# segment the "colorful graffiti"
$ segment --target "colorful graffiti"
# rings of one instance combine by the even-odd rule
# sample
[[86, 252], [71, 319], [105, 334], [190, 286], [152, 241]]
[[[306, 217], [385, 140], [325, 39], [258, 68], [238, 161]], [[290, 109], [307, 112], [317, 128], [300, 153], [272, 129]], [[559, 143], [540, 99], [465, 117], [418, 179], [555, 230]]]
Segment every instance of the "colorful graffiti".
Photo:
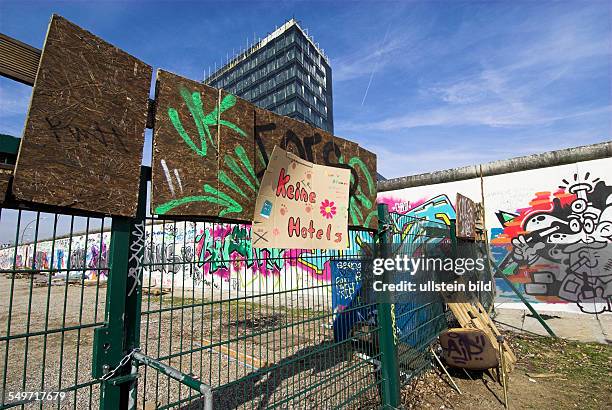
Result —
[[[193, 124], [183, 123], [176, 107], [170, 106], [164, 112], [163, 122], [169, 121], [171, 129], [195, 156], [202, 160], [211, 159], [223, 167], [218, 169], [218, 187], [205, 182], [201, 188], [203, 195], [194, 195], [200, 188], [183, 197], [176, 197], [177, 193], [183, 194], [183, 186], [190, 183], [181, 178], [181, 170], [177, 168], [170, 169], [167, 162], [168, 158], [158, 160], [172, 198], [153, 207], [156, 214], [166, 214], [178, 207], [195, 202], [210, 203], [220, 207], [217, 216], [248, 219], [252, 216], [246, 214], [256, 194], [274, 144], [267, 144], [266, 141], [275, 141], [284, 149], [296, 152], [301, 158], [324, 165], [345, 167], [351, 169], [349, 220], [352, 225], [375, 228], [377, 215], [375, 204], [376, 191], [375, 168], [375, 156], [357, 145], [333, 136], [322, 136], [323, 132], [294, 120], [270, 114], [265, 124], [256, 124], [249, 130], [243, 123], [243, 129], [226, 118], [248, 115], [249, 107], [255, 112], [253, 105], [239, 106], [237, 98], [230, 94], [224, 96], [218, 106], [206, 108], [200, 91], [191, 91], [182, 86], [180, 90], [180, 104], [188, 108]], [[229, 153], [220, 152], [220, 142], [215, 134], [222, 128], [231, 130], [234, 147]], [[280, 138], [281, 128], [287, 128]], [[193, 130], [189, 136], [188, 127]], [[251, 145], [254, 141], [254, 154]], [[273, 138], [267, 133], [274, 133]], [[216, 161], [214, 155], [220, 156]]]
[[522, 285], [524, 292], [543, 302], [575, 302], [584, 313], [600, 313], [612, 310], [612, 187], [599, 178], [593, 178], [588, 172], [583, 175], [574, 174], [571, 178], [562, 180], [563, 184], [554, 192], [537, 192], [528, 207], [517, 209], [515, 213], [501, 210], [496, 214], [503, 229], [492, 229], [491, 242], [493, 253], [511, 280]]
[[454, 207], [447, 195], [442, 194], [428, 200], [422, 200], [412, 203], [399, 201], [395, 199], [388, 199], [381, 198], [381, 203], [386, 203], [390, 205], [389, 209], [398, 209], [397, 203], [403, 207], [413, 205], [402, 212], [391, 212], [390, 214], [392, 225], [393, 238], [394, 242], [406, 243], [408, 239], [415, 248], [423, 244], [429, 244], [443, 240], [445, 237], [436, 236], [432, 236], [426, 233], [427, 229], [445, 226], [449, 226], [451, 220], [457, 218]]
[[[230, 282], [235, 289], [259, 291], [266, 284], [284, 286], [300, 285], [298, 278], [288, 279], [291, 275], [300, 277], [305, 281], [328, 282], [332, 279], [330, 259], [344, 255], [359, 255], [372, 241], [372, 233], [363, 231], [350, 231], [348, 249], [341, 251], [333, 251], [298, 249], [256, 249], [251, 246], [251, 225], [184, 222], [186, 223], [149, 224], [138, 226], [134, 233], [139, 239], [133, 243], [131, 257], [137, 262], [128, 274], [135, 279], [141, 271], [144, 277], [142, 283], [148, 286], [179, 287], [192, 288], [222, 282]], [[39, 241], [36, 245], [30, 244], [0, 249], [0, 269], [12, 269], [14, 259], [16, 268], [46, 269], [55, 270], [54, 274], [79, 273], [85, 278], [95, 279], [99, 271], [101, 280], [105, 280], [107, 275], [110, 232], [76, 236], [52, 241]]]
[[[236, 105], [236, 97], [230, 94], [226, 95], [217, 107], [205, 115], [201, 97], [199, 92], [190, 92], [183, 87], [180, 92], [183, 99], [190, 112], [198, 131], [199, 146], [185, 130], [176, 109], [172, 107], [168, 108], [167, 114], [177, 133], [192, 151], [198, 156], [206, 157], [209, 143], [214, 150], [218, 149], [215, 140], [211, 137], [210, 127], [227, 127], [242, 137], [247, 137], [246, 133], [234, 123], [221, 118], [221, 114]], [[241, 204], [235, 200], [228, 194], [208, 184], [204, 184], [203, 189], [204, 195], [193, 195], [171, 200], [154, 208], [156, 214], [164, 214], [176, 207], [192, 202], [211, 202], [220, 206], [219, 216], [223, 217], [229, 214], [242, 212], [243, 208]], [[223, 160], [236, 176], [256, 194], [259, 182], [255, 175], [254, 169], [243, 146], [238, 144], [235, 148], [235, 153], [240, 163], [248, 172], [253, 181], [252, 182], [241, 169], [237, 161], [230, 155], [225, 155]], [[218, 175], [219, 181], [231, 190], [233, 194], [238, 194], [244, 198], [248, 198], [247, 194], [243, 191], [225, 171], [220, 170]], [[164, 159], [162, 165], [170, 190], [174, 195], [174, 189]], [[177, 174], [177, 182], [181, 180]]]
[[72, 238], [61, 238], [54, 241], [41, 241], [36, 244], [26, 244], [16, 247], [7, 247], [0, 250], [0, 269], [7, 269], [26, 269], [71, 272], [82, 272], [84, 278], [93, 279], [100, 277], [103, 281], [108, 275], [108, 265], [110, 233], [106, 232], [102, 234], [96, 233], [85, 235], [79, 235]]

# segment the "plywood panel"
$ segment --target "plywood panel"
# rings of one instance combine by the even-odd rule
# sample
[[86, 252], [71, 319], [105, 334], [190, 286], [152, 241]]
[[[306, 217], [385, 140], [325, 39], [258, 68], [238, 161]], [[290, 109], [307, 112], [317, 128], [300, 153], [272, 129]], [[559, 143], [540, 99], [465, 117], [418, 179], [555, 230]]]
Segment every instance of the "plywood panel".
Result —
[[256, 107], [255, 112], [255, 145], [256, 173], [260, 179], [267, 165], [267, 159], [276, 145], [302, 158], [321, 165], [336, 166], [350, 166], [352, 170], [351, 205], [349, 216], [349, 225], [373, 228], [377, 228], [376, 197], [376, 155], [360, 147], [356, 143], [340, 138], [302, 122], [275, 114]]
[[468, 239], [475, 239], [476, 231], [476, 212], [477, 210], [476, 203], [469, 198], [458, 193], [457, 192], [456, 201], [456, 208], [457, 212], [456, 221], [456, 233], [457, 237]]
[[352, 169], [351, 186], [351, 195], [349, 213], [349, 225], [370, 228], [376, 228], [378, 220], [376, 206], [376, 156], [372, 153], [360, 147], [355, 143], [347, 140], [343, 140], [342, 157], [342, 162], [349, 165]]
[[274, 146], [278, 146], [289, 152], [294, 154], [301, 158], [315, 163], [314, 158], [313, 150], [309, 142], [314, 133], [314, 128], [300, 121], [276, 114], [255, 106], [255, 129], [256, 155], [258, 159], [257, 172], [260, 179], [267, 164], [267, 159], [272, 153]]
[[15, 171], [13, 193], [17, 199], [43, 204], [67, 207], [113, 215], [135, 216], [147, 110], [147, 102], [152, 72], [150, 66], [55, 14], [51, 20], [40, 63]]
[[253, 134], [255, 121], [253, 105], [242, 99], [223, 91], [221, 95], [221, 105], [219, 151], [218, 187], [219, 195], [219, 216], [233, 219], [248, 220], [253, 219], [255, 199], [259, 188], [259, 181], [255, 173], [254, 139]]
[[360, 162], [352, 161], [350, 165], [356, 171], [359, 178], [359, 188], [355, 195], [363, 216], [363, 222], [360, 226], [368, 228], [376, 228], [378, 224], [376, 201], [376, 194], [377, 190], [376, 186], [377, 166], [377, 159], [375, 154], [360, 146], [359, 149], [359, 156]]
[[218, 144], [217, 121], [218, 90], [162, 70], [158, 70], [156, 88], [156, 111], [153, 137], [154, 143], [152, 166], [152, 202], [151, 211], [155, 214], [217, 216], [219, 212], [218, 179], [218, 163], [217, 148]]

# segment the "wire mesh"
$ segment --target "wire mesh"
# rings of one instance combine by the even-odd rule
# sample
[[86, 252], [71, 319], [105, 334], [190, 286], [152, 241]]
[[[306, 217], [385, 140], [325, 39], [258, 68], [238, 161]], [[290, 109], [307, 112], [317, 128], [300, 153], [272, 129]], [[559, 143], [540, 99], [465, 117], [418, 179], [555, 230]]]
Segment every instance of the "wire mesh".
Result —
[[92, 408], [98, 405], [100, 384], [91, 378], [92, 345], [93, 329], [103, 323], [106, 304], [106, 283], [108, 272], [109, 219], [88, 217], [3, 207], [0, 211], [0, 322], [2, 326], [0, 333], [0, 408]]
[[[345, 251], [332, 251], [289, 249], [255, 249], [251, 247], [250, 225], [148, 218], [146, 223], [141, 332], [141, 349], [143, 353], [196, 378], [213, 387], [214, 408], [353, 408], [376, 407], [380, 401], [377, 375], [374, 371], [377, 356], [364, 354], [359, 337], [371, 340], [378, 328], [374, 326], [343, 339], [334, 336], [333, 287], [331, 265], [336, 261], [355, 261], [365, 257], [359, 244], [372, 243], [372, 232], [350, 231], [350, 247]], [[202, 398], [198, 393], [157, 372], [143, 368], [139, 382], [139, 404], [143, 409], [152, 404], [160, 408], [197, 408], [202, 406]], [[369, 307], [365, 300], [359, 300], [343, 314]]]
[[[405, 383], [426, 370], [431, 364], [431, 359], [429, 355], [429, 346], [435, 341], [439, 334], [447, 328], [447, 315], [443, 298], [439, 293], [429, 292], [411, 292], [408, 300], [402, 297], [402, 303], [396, 303], [393, 308], [396, 331], [396, 343], [401, 379]], [[396, 256], [420, 257], [434, 252], [438, 255], [451, 255], [452, 245], [450, 225], [436, 221], [416, 218], [395, 213], [390, 213], [391, 231], [389, 246], [389, 255]]]
[[[140, 328], [140, 351], [213, 387], [213, 408], [375, 408], [381, 406], [381, 357], [376, 302], [365, 295], [363, 266], [374, 258], [374, 232], [350, 229], [349, 246], [345, 251], [290, 249], [253, 249], [249, 224], [156, 218], [148, 215], [143, 224], [143, 268]], [[100, 401], [100, 382], [91, 378], [93, 329], [103, 325], [107, 304], [106, 285], [109, 275], [110, 219], [5, 207], [0, 210], [0, 316], [6, 325], [0, 335], [0, 376], [2, 380], [1, 408], [98, 408]], [[427, 347], [447, 325], [443, 302], [430, 294], [429, 299], [419, 298], [393, 306], [396, 349], [405, 381], [430, 365]], [[200, 408], [204, 404], [200, 393], [148, 367], [139, 366], [138, 405], [142, 408]], [[424, 244], [436, 243], [446, 248], [450, 235], [447, 225], [392, 216], [396, 226], [392, 230], [394, 252], [413, 254]], [[63, 399], [47, 400], [18, 396], [13, 393], [61, 391]], [[115, 295], [112, 300], [125, 300], [125, 295]]]

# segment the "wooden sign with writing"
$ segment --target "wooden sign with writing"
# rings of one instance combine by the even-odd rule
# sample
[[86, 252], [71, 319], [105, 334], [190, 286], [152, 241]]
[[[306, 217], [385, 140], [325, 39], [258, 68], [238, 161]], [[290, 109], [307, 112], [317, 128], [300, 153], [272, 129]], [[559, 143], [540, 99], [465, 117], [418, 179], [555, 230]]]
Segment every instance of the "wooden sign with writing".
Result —
[[13, 193], [17, 199], [43, 204], [68, 207], [111, 215], [134, 216], [136, 210], [147, 110], [148, 97], [152, 71], [150, 66], [57, 15], [52, 16], [34, 87], [28, 115], [15, 170]]
[[476, 211], [477, 213], [476, 203], [469, 198], [457, 193], [456, 202], [456, 233], [457, 237], [470, 239], [474, 239], [476, 234]]
[[156, 112], [153, 139], [152, 178], [152, 199], [151, 212], [155, 214], [217, 216], [219, 212], [219, 203], [217, 179], [218, 170], [217, 149], [218, 144], [217, 123], [218, 90], [162, 70], [158, 70], [156, 89]]
[[453, 367], [464, 368], [474, 370], [483, 370], [496, 367], [498, 366], [498, 361], [497, 352], [485, 332], [479, 329], [459, 328], [454, 328], [446, 331], [439, 335], [440, 343], [443, 350], [443, 355], [447, 364]]
[[299, 121], [264, 110], [242, 99], [191, 80], [160, 70], [157, 77], [156, 98], [156, 113], [154, 130], [152, 210], [154, 214], [197, 216], [216, 216], [240, 220], [252, 220], [255, 203], [255, 197], [273, 151], [277, 146], [311, 163], [352, 170], [349, 206], [349, 225], [372, 228], [377, 228], [376, 191], [376, 156], [356, 144]]
[[254, 137], [253, 139], [254, 114], [253, 105], [242, 99], [222, 91], [221, 96], [221, 117], [220, 124], [218, 186], [220, 211], [219, 216], [224, 216], [242, 220], [250, 220], [254, 211], [255, 198], [259, 188], [259, 180], [255, 174]]
[[347, 226], [350, 174], [350, 170], [346, 168], [331, 167], [314, 164], [284, 150], [277, 146], [273, 150], [258, 193], [252, 227], [252, 243], [254, 248], [336, 249], [345, 249], [348, 245]]
[[274, 147], [278, 146], [306, 160], [319, 165], [347, 168], [351, 169], [351, 182], [349, 206], [349, 225], [370, 228], [376, 228], [378, 223], [376, 205], [376, 156], [353, 142], [338, 137], [302, 122], [255, 107], [255, 148], [256, 172], [259, 178], [263, 176], [270, 156]]

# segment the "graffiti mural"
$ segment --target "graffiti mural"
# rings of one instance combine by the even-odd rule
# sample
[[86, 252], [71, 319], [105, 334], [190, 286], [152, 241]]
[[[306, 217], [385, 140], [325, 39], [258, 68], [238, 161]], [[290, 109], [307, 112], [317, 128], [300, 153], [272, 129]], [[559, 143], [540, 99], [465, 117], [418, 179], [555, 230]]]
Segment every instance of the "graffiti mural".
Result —
[[524, 292], [542, 302], [574, 302], [584, 313], [600, 313], [611, 310], [612, 303], [612, 186], [587, 172], [583, 175], [575, 174], [563, 180], [555, 192], [537, 192], [527, 207], [518, 209], [514, 212], [499, 209], [497, 216], [502, 228], [493, 230], [491, 244], [496, 258], [502, 262], [501, 266], [513, 282], [522, 284]]
[[[184, 222], [180, 223], [161, 223], [138, 225], [133, 233], [136, 238], [132, 245], [131, 256], [135, 263], [128, 275], [136, 279], [142, 271], [144, 286], [183, 288], [221, 287], [257, 293], [269, 286], [284, 288], [299, 288], [306, 284], [329, 283], [332, 276], [331, 258], [358, 254], [373, 241], [372, 233], [363, 231], [349, 231], [348, 249], [341, 251], [332, 251], [301, 249], [258, 249], [251, 247], [251, 225], [226, 223]], [[0, 269], [12, 269], [14, 260], [16, 269], [40, 269], [51, 270], [54, 275], [65, 275], [68, 271], [71, 277], [77, 276], [86, 279], [94, 279], [99, 275], [101, 280], [106, 280], [111, 232], [103, 232], [58, 239], [0, 249]]]
[[[601, 159], [574, 164], [485, 177], [483, 181], [475, 179], [415, 187], [379, 193], [376, 201], [387, 204], [393, 215], [395, 238], [425, 240], [418, 225], [404, 215], [440, 222], [456, 218], [455, 205], [450, 199], [461, 193], [473, 198], [484, 197], [486, 230], [489, 234], [492, 260], [498, 265], [509, 280], [536, 309], [558, 311], [593, 313], [611, 312], [612, 278], [612, 185], [608, 178], [611, 160]], [[517, 307], [521, 301], [504, 278], [496, 278], [496, 302], [508, 307]]]
[[23, 269], [46, 270], [61, 272], [79, 272], [87, 279], [95, 279], [99, 276], [101, 280], [105, 280], [108, 274], [108, 264], [110, 237], [109, 231], [102, 234], [96, 233], [85, 235], [78, 235], [71, 238], [60, 238], [53, 241], [41, 241], [36, 244], [26, 244], [16, 247], [7, 247], [0, 250], [0, 269]]

